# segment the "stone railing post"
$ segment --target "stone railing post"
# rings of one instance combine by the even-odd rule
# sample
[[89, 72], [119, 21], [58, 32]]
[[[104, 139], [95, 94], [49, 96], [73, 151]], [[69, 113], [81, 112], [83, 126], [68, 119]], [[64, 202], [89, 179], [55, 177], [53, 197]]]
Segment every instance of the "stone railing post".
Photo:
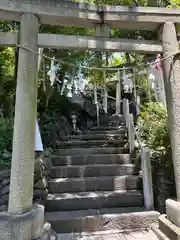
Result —
[[133, 120], [133, 116], [132, 114], [128, 114], [127, 118], [128, 120], [127, 119], [128, 123], [128, 132], [129, 148], [131, 154], [134, 150], [135, 146], [135, 135], [134, 128], [133, 123], [134, 125]]
[[94, 94], [94, 100], [96, 107], [97, 121], [97, 126], [99, 126], [99, 105], [97, 95], [97, 85], [95, 82], [93, 86]]
[[116, 114], [120, 114], [121, 112], [121, 85], [120, 78], [120, 74], [118, 71], [118, 80], [116, 84]]
[[152, 176], [151, 161], [150, 157], [150, 153], [148, 148], [142, 148], [141, 153], [141, 164], [143, 180], [143, 185], [144, 199], [146, 210], [153, 210], [154, 208], [154, 200], [153, 193]]
[[123, 99], [123, 112], [125, 119], [126, 126], [128, 129], [128, 121], [129, 107], [129, 103], [128, 99]]
[[103, 107], [106, 114], [107, 114], [108, 110], [108, 93], [106, 85], [104, 86], [104, 90], [103, 103]]

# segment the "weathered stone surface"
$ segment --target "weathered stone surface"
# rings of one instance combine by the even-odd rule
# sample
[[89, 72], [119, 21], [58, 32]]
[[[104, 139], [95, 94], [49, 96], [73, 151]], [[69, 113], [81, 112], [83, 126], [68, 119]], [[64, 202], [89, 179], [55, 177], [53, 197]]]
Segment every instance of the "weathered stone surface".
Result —
[[120, 190], [118, 191], [109, 191], [105, 192], [101, 191], [93, 192], [79, 192], [75, 194], [71, 193], [69, 193], [49, 194], [47, 199], [46, 202], [46, 209], [49, 211], [65, 211], [89, 209], [89, 208], [94, 209], [106, 208], [127, 207], [133, 206], [135, 207], [139, 207], [143, 206], [143, 196], [141, 192], [142, 191], [134, 190]]
[[42, 230], [41, 235], [38, 239], [39, 240], [58, 240], [58, 235], [52, 230], [51, 225], [50, 223], [45, 223]]
[[19, 214], [24, 213], [27, 209], [31, 209], [33, 198], [33, 180], [34, 162], [35, 156], [34, 152], [35, 140], [35, 132], [37, 109], [37, 84], [38, 62], [38, 55], [33, 53], [34, 52], [38, 51], [38, 47], [37, 42], [39, 27], [39, 20], [37, 16], [31, 13], [26, 13], [21, 15], [21, 26], [19, 34], [19, 44], [28, 47], [33, 50], [33, 51], [26, 51], [22, 48], [19, 49], [18, 61], [17, 82], [17, 88], [16, 95], [14, 127], [13, 144], [13, 149], [11, 165], [11, 181], [10, 185], [8, 211], [13, 214]]
[[100, 209], [99, 212], [95, 209], [91, 209], [78, 211], [70, 211], [50, 212], [46, 212], [46, 217], [47, 221], [51, 223], [54, 230], [58, 233], [86, 232], [102, 231], [109, 230], [113, 230], [118, 229], [122, 231], [131, 230], [135, 230], [149, 228], [152, 223], [158, 223], [158, 218], [160, 214], [158, 212], [150, 211], [146, 212], [142, 210], [144, 209], [133, 207], [127, 208], [110, 208]]
[[166, 211], [167, 219], [177, 226], [178, 227], [180, 227], [180, 202], [175, 201], [170, 199], [167, 199], [166, 202]]
[[95, 191], [108, 191], [125, 190], [129, 190], [138, 189], [140, 185], [140, 180], [138, 176], [120, 176], [116, 177], [110, 176], [103, 177], [105, 176], [101, 177], [97, 177], [69, 178], [65, 178], [53, 179], [49, 180], [49, 192], [52, 193], [60, 193], [67, 192], [65, 193], [75, 192], [73, 193], [84, 191], [84, 192]]
[[[77, 240], [136, 240], [134, 239], [143, 240], [156, 240], [158, 239], [154, 233], [151, 230], [147, 231], [131, 231], [123, 233], [120, 230], [116, 229], [117, 230], [109, 231], [99, 231], [87, 234], [88, 233], [74, 233], [62, 234], [58, 234], [58, 240], [70, 240], [68, 239]], [[166, 239], [160, 239], [163, 240], [168, 240]]]
[[97, 164], [95, 165], [87, 165], [86, 167], [79, 165], [81, 166], [76, 165], [68, 166], [53, 167], [51, 170], [50, 176], [53, 178], [64, 178], [85, 177], [106, 176], [116, 176], [131, 175], [136, 173], [135, 170], [135, 165], [133, 164], [125, 164], [121, 165], [115, 164], [108, 165], [104, 164]]
[[176, 198], [176, 191], [174, 185], [175, 185], [173, 173], [172, 169], [162, 166], [162, 164], [159, 164], [157, 159], [153, 159], [152, 164], [153, 167], [152, 170], [154, 197], [155, 205], [156, 209], [163, 214], [165, 213], [166, 209], [165, 203], [166, 199], [175, 198]]
[[4, 212], [0, 212], [0, 233], [1, 239], [6, 240], [18, 239], [19, 240], [30, 239], [29, 236], [33, 239], [40, 237], [42, 228], [43, 228], [44, 222], [44, 207], [39, 205], [34, 205], [31, 211], [24, 214], [18, 215], [12, 215], [8, 213]]
[[32, 239], [36, 239], [41, 236], [41, 234], [44, 224], [44, 206], [40, 205], [37, 205], [37, 203], [34, 207], [35, 211], [35, 217], [33, 218], [32, 225]]
[[[49, 170], [50, 170], [51, 162], [50, 158], [44, 160], [43, 156], [37, 156], [36, 160], [35, 161], [35, 165], [34, 184], [33, 203], [38, 202], [47, 198], [48, 192], [47, 188], [48, 186], [47, 181]], [[7, 209], [9, 197], [10, 174], [10, 170], [8, 169], [6, 170], [4, 170], [0, 171], [0, 211], [6, 211]]]
[[170, 58], [168, 57], [179, 52], [179, 44], [177, 38], [175, 26], [173, 22], [165, 22], [161, 28], [161, 37], [163, 53], [163, 57], [166, 58], [163, 62], [162, 66], [164, 74], [164, 79], [166, 95], [167, 104], [168, 118], [171, 147], [172, 151], [172, 155], [174, 170], [176, 186], [177, 198], [178, 202], [180, 199], [180, 163], [179, 159], [180, 153], [180, 84], [179, 80], [180, 70], [180, 64], [179, 57]]
[[166, 215], [161, 215], [159, 218], [159, 230], [170, 239], [173, 240], [180, 240], [180, 228], [178, 227], [174, 224], [168, 220]]

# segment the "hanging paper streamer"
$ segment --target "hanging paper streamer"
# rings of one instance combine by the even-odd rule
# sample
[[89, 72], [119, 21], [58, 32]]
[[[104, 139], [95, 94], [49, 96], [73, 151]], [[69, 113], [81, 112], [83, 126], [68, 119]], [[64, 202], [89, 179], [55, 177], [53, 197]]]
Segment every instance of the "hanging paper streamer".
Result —
[[43, 146], [41, 136], [40, 134], [38, 122], [36, 120], [36, 128], [35, 143], [35, 151], [39, 151], [43, 152]]
[[78, 75], [79, 80], [78, 87], [79, 91], [84, 92], [85, 88], [88, 83], [88, 80], [84, 78], [84, 73], [83, 75], [82, 70], [80, 67]]
[[130, 74], [126, 74], [125, 68], [123, 71], [123, 84], [124, 88], [123, 86], [125, 92], [132, 92], [133, 87], [132, 76]]
[[67, 86], [67, 96], [68, 98], [72, 98], [72, 86], [73, 85], [69, 84]]
[[56, 79], [56, 66], [54, 64], [54, 57], [51, 61], [51, 64], [50, 69], [47, 74], [50, 78], [51, 86], [53, 86]]
[[61, 91], [61, 93], [59, 94], [63, 95], [65, 91], [66, 86], [67, 88], [68, 80], [66, 79], [64, 79], [63, 84]]

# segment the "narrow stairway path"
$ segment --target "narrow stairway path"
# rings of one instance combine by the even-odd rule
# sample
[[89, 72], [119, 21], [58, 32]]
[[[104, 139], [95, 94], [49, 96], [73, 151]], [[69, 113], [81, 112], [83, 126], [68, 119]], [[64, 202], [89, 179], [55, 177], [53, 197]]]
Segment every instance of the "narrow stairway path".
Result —
[[88, 132], [84, 134], [69, 136], [66, 142], [59, 142], [59, 149], [54, 149], [54, 154], [52, 158], [52, 166], [49, 183], [49, 194], [46, 203], [46, 218], [52, 225], [52, 227], [57, 233], [66, 234], [62, 236], [69, 236], [69, 234], [81, 234], [83, 233], [94, 234], [98, 232], [105, 233], [105, 231], [121, 232], [128, 231], [135, 231], [149, 228], [152, 223], [157, 222], [159, 214], [154, 211], [145, 211], [141, 179], [138, 174], [137, 169], [129, 152], [126, 130], [123, 123], [119, 127], [107, 125], [93, 128]]

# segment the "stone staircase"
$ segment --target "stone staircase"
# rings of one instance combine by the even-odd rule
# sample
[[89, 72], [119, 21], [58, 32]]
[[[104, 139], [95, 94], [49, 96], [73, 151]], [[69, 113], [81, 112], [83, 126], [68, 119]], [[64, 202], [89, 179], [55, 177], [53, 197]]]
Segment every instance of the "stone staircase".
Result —
[[129, 153], [126, 129], [123, 123], [118, 127], [109, 125], [105, 126], [95, 127], [85, 134], [75, 135], [69, 136], [66, 142], [61, 142], [58, 149], [54, 150], [54, 154], [52, 158], [52, 166], [49, 183], [49, 194], [45, 205], [46, 209], [46, 220], [52, 224], [52, 228], [58, 233], [86, 232], [107, 231], [105, 230], [117, 231], [130, 231], [149, 228], [151, 224], [158, 220], [159, 213], [152, 211], [145, 211], [144, 205], [141, 179], [138, 175], [138, 170], [133, 162], [133, 159]]

